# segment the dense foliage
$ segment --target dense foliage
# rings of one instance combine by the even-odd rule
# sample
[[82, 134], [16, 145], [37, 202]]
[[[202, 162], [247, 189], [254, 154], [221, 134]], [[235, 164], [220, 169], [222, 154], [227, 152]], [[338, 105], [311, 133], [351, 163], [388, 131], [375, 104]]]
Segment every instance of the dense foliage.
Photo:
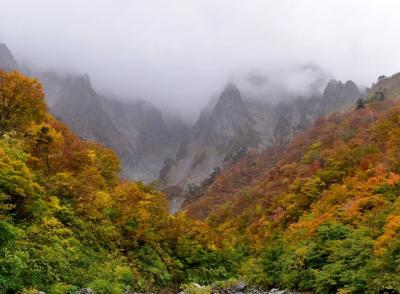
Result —
[[275, 154], [271, 152], [247, 157], [224, 171], [218, 176], [204, 197], [187, 208], [190, 215], [206, 219], [221, 235], [235, 243], [251, 240], [253, 255], [242, 265], [242, 274], [252, 283], [262, 286], [288, 288], [321, 293], [400, 293], [400, 102], [396, 98], [400, 97], [400, 75], [380, 80], [363, 102], [363, 108], [355, 105], [353, 109], [318, 120], [313, 128], [294, 139], [292, 143]]
[[89, 287], [100, 293], [122, 293], [129, 289], [154, 291], [193, 281], [207, 284], [217, 280], [224, 280], [234, 273], [238, 259], [232, 253], [232, 249], [218, 240], [208, 225], [202, 222], [190, 220], [183, 215], [169, 216], [166, 198], [152, 186], [119, 180], [119, 162], [112, 151], [94, 143], [83, 141], [70, 132], [68, 128], [50, 116], [46, 111], [43, 91], [39, 83], [16, 72], [0, 72], [0, 281], [0, 293], [43, 290], [47, 293], [70, 293], [82, 287]]
[[[387, 78], [380, 80], [367, 97], [351, 110], [318, 120], [314, 128], [295, 138], [288, 146], [270, 149], [261, 154], [251, 154], [217, 175], [205, 196], [188, 206], [188, 214], [169, 215], [167, 201], [154, 185], [119, 180], [119, 161], [112, 151], [97, 144], [79, 139], [46, 111], [43, 91], [39, 83], [16, 72], [0, 74], [0, 292], [9, 293], [43, 290], [49, 293], [70, 293], [82, 287], [90, 287], [98, 293], [122, 293], [127, 290], [158, 291], [176, 291], [180, 285], [192, 282], [207, 284], [241, 278], [255, 286], [287, 288], [325, 293], [399, 293], [400, 287], [400, 104], [396, 99], [400, 83]], [[186, 285], [187, 293], [194, 289]]]

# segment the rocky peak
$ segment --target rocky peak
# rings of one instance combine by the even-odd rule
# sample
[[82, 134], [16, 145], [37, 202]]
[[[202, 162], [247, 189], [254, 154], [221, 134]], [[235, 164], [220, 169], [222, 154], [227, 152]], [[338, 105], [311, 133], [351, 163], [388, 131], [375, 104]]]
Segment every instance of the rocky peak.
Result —
[[333, 79], [328, 82], [328, 83], [324, 91], [324, 97], [330, 99], [334, 98], [337, 99], [348, 99], [353, 100], [357, 98], [362, 94], [354, 82], [349, 80], [343, 84], [342, 81], [338, 81]]
[[58, 100], [50, 109], [55, 116], [60, 118], [70, 126], [74, 132], [86, 139], [97, 140], [104, 143], [108, 146], [114, 147], [113, 141], [106, 141], [105, 137], [108, 130], [111, 132], [116, 132], [106, 114], [101, 104], [100, 98], [91, 86], [89, 75], [70, 75], [63, 77], [60, 81], [60, 90], [57, 99], [48, 97], [48, 100]]
[[218, 102], [215, 106], [210, 118], [210, 122], [206, 139], [206, 143], [211, 143], [218, 148], [225, 148], [232, 143], [235, 138], [246, 129], [249, 129], [252, 120], [242, 99], [239, 90], [234, 84], [230, 83], [225, 88], [221, 94]]
[[[76, 95], [77, 94], [83, 95], [83, 97], [92, 96], [97, 96], [92, 88], [89, 76], [86, 74], [82, 75], [71, 75], [66, 78], [66, 89]], [[81, 97], [70, 97], [73, 98], [77, 98], [81, 99]]]
[[335, 96], [338, 91], [340, 91], [340, 87], [341, 89], [343, 85], [341, 81], [338, 81], [334, 79], [331, 79], [328, 83], [324, 91], [324, 97], [330, 97]]
[[241, 95], [238, 89], [233, 83], [229, 83], [224, 89], [220, 96], [218, 103], [215, 105], [214, 110], [214, 114], [230, 112], [242, 112], [245, 108]]
[[19, 70], [19, 67], [12, 54], [8, 47], [5, 44], [1, 43], [0, 44], [0, 69], [4, 70], [5, 71]]
[[344, 84], [343, 95], [346, 98], [355, 99], [353, 98], [358, 98], [361, 96], [361, 92], [357, 86], [353, 81], [349, 80]]

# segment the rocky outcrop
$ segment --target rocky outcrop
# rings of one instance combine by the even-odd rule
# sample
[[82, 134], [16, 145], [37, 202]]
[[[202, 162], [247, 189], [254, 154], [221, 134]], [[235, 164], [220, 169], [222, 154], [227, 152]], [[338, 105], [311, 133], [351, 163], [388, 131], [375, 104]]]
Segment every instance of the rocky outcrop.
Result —
[[123, 169], [125, 176], [134, 179], [148, 181], [153, 181], [158, 179], [160, 171], [163, 166], [165, 159], [174, 156], [186, 135], [187, 129], [185, 125], [177, 119], [173, 120], [171, 119], [165, 120], [161, 112], [153, 104], [143, 101], [127, 102], [123, 102], [119, 100], [103, 99], [103, 105], [107, 114], [111, 119], [118, 130], [122, 135], [130, 144], [129, 149], [132, 152], [127, 156], [122, 156], [123, 164]]
[[[102, 101], [98, 94], [93, 89], [88, 75], [70, 75], [66, 76], [62, 76], [55, 86], [52, 82], [55, 80], [43, 80], [43, 84], [46, 92], [46, 99], [55, 103], [50, 108], [52, 114], [68, 125], [72, 130], [82, 138], [93, 141], [100, 142], [109, 147], [114, 149], [121, 157], [127, 158], [132, 155], [131, 143], [127, 140], [117, 128], [115, 124], [105, 111], [102, 105]], [[58, 89], [55, 97], [51, 95], [55, 92], [47, 89]]]
[[175, 158], [171, 158], [165, 161], [164, 167], [161, 171], [160, 176], [161, 183], [165, 186], [177, 186], [186, 187], [191, 184], [198, 185], [208, 178], [219, 167], [246, 152], [258, 143], [255, 128], [256, 123], [244, 102], [236, 85], [229, 83], [222, 92], [217, 102], [203, 110], [198, 120], [191, 129], [189, 138], [180, 146]]
[[356, 85], [353, 81], [348, 81], [344, 83], [333, 79], [328, 82], [323, 94], [324, 100], [324, 105], [327, 110], [334, 109], [339, 109], [344, 105], [349, 102], [353, 102], [359, 98], [362, 94]]
[[216, 147], [217, 149], [222, 151], [232, 147], [231, 146], [237, 138], [244, 135], [248, 136], [253, 130], [252, 126], [255, 123], [243, 101], [240, 93], [238, 89], [235, 85], [230, 83], [224, 89], [208, 120], [208, 123], [205, 127], [204, 135], [202, 139], [204, 144], [210, 144]]
[[76, 293], [77, 294], [95, 294], [95, 292], [90, 288], [81, 288], [83, 289], [79, 289]]
[[4, 71], [20, 70], [19, 69], [19, 67], [12, 54], [8, 47], [5, 44], [1, 43], [0, 43], [0, 69]]

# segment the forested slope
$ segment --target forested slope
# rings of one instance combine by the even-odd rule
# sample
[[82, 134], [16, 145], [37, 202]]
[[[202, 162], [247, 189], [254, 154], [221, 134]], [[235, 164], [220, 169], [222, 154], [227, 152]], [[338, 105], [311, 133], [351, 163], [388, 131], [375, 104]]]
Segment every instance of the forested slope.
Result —
[[204, 219], [219, 231], [224, 238], [240, 243], [250, 242], [256, 258], [250, 258], [243, 271], [251, 281], [261, 285], [315, 291], [319, 293], [356, 293], [392, 291], [397, 294], [400, 289], [400, 103], [399, 79], [396, 75], [390, 78], [381, 77], [366, 96], [346, 111], [329, 115], [316, 121], [315, 126], [293, 140], [290, 145], [268, 150], [260, 155], [250, 156], [226, 169], [216, 178], [205, 196], [187, 207], [189, 215]]
[[360, 100], [350, 109], [317, 120], [314, 127], [294, 138], [290, 145], [273, 147], [261, 154], [252, 154], [219, 173], [206, 196], [188, 206], [188, 214], [169, 215], [167, 199], [155, 187], [119, 179], [119, 161], [112, 151], [95, 143], [81, 140], [47, 112], [42, 88], [39, 83], [16, 72], [0, 73], [0, 291], [6, 293], [44, 291], [48, 293], [73, 293], [81, 287], [90, 287], [97, 293], [122, 293], [128, 290], [177, 292], [182, 285], [194, 282], [209, 286], [219, 280], [231, 285], [237, 279], [245, 280], [250, 286], [267, 288], [276, 287], [325, 293], [398, 293], [400, 289], [400, 106], [398, 98], [396, 77], [381, 79], [364, 100]]
[[98, 144], [79, 139], [64, 125], [55, 119], [47, 112], [42, 87], [36, 80], [28, 78], [16, 72], [0, 73], [0, 293], [12, 293], [31, 290], [43, 290], [49, 293], [72, 293], [82, 287], [89, 287], [99, 293], [122, 293], [126, 290], [148, 290], [173, 289], [183, 282], [196, 281], [204, 284], [225, 279], [234, 271], [233, 255], [228, 254], [232, 249], [221, 244], [207, 224], [189, 220], [183, 215], [169, 216], [167, 199], [153, 187], [138, 183], [122, 181], [118, 178], [119, 162], [114, 153]]

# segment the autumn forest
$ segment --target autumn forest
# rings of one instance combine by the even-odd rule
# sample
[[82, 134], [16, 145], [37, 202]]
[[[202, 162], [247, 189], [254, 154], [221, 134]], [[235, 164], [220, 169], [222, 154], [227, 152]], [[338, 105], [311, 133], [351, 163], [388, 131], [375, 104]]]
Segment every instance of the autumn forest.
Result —
[[34, 0], [0, 1], [0, 294], [337, 294], [400, 294], [400, 0], [145, 0]]
[[[218, 175], [201, 200], [190, 205], [186, 210], [174, 215], [169, 215], [167, 198], [155, 186], [119, 179], [119, 160], [112, 150], [77, 137], [66, 126], [50, 115], [46, 108], [43, 89], [38, 81], [15, 72], [0, 72], [0, 233], [0, 290], [7, 293], [42, 290], [48, 293], [71, 293], [83, 287], [89, 287], [99, 293], [122, 293], [127, 290], [148, 291], [173, 291], [194, 282], [204, 285], [225, 285], [241, 279], [256, 287], [269, 288], [276, 287], [321, 293], [394, 293], [400, 290], [400, 164], [400, 105], [398, 100], [400, 75], [382, 79], [370, 89], [367, 95], [347, 110], [320, 118], [313, 127], [296, 137], [284, 148], [271, 148], [260, 154], [250, 154], [228, 167]], [[378, 94], [385, 87], [385, 98]]]

